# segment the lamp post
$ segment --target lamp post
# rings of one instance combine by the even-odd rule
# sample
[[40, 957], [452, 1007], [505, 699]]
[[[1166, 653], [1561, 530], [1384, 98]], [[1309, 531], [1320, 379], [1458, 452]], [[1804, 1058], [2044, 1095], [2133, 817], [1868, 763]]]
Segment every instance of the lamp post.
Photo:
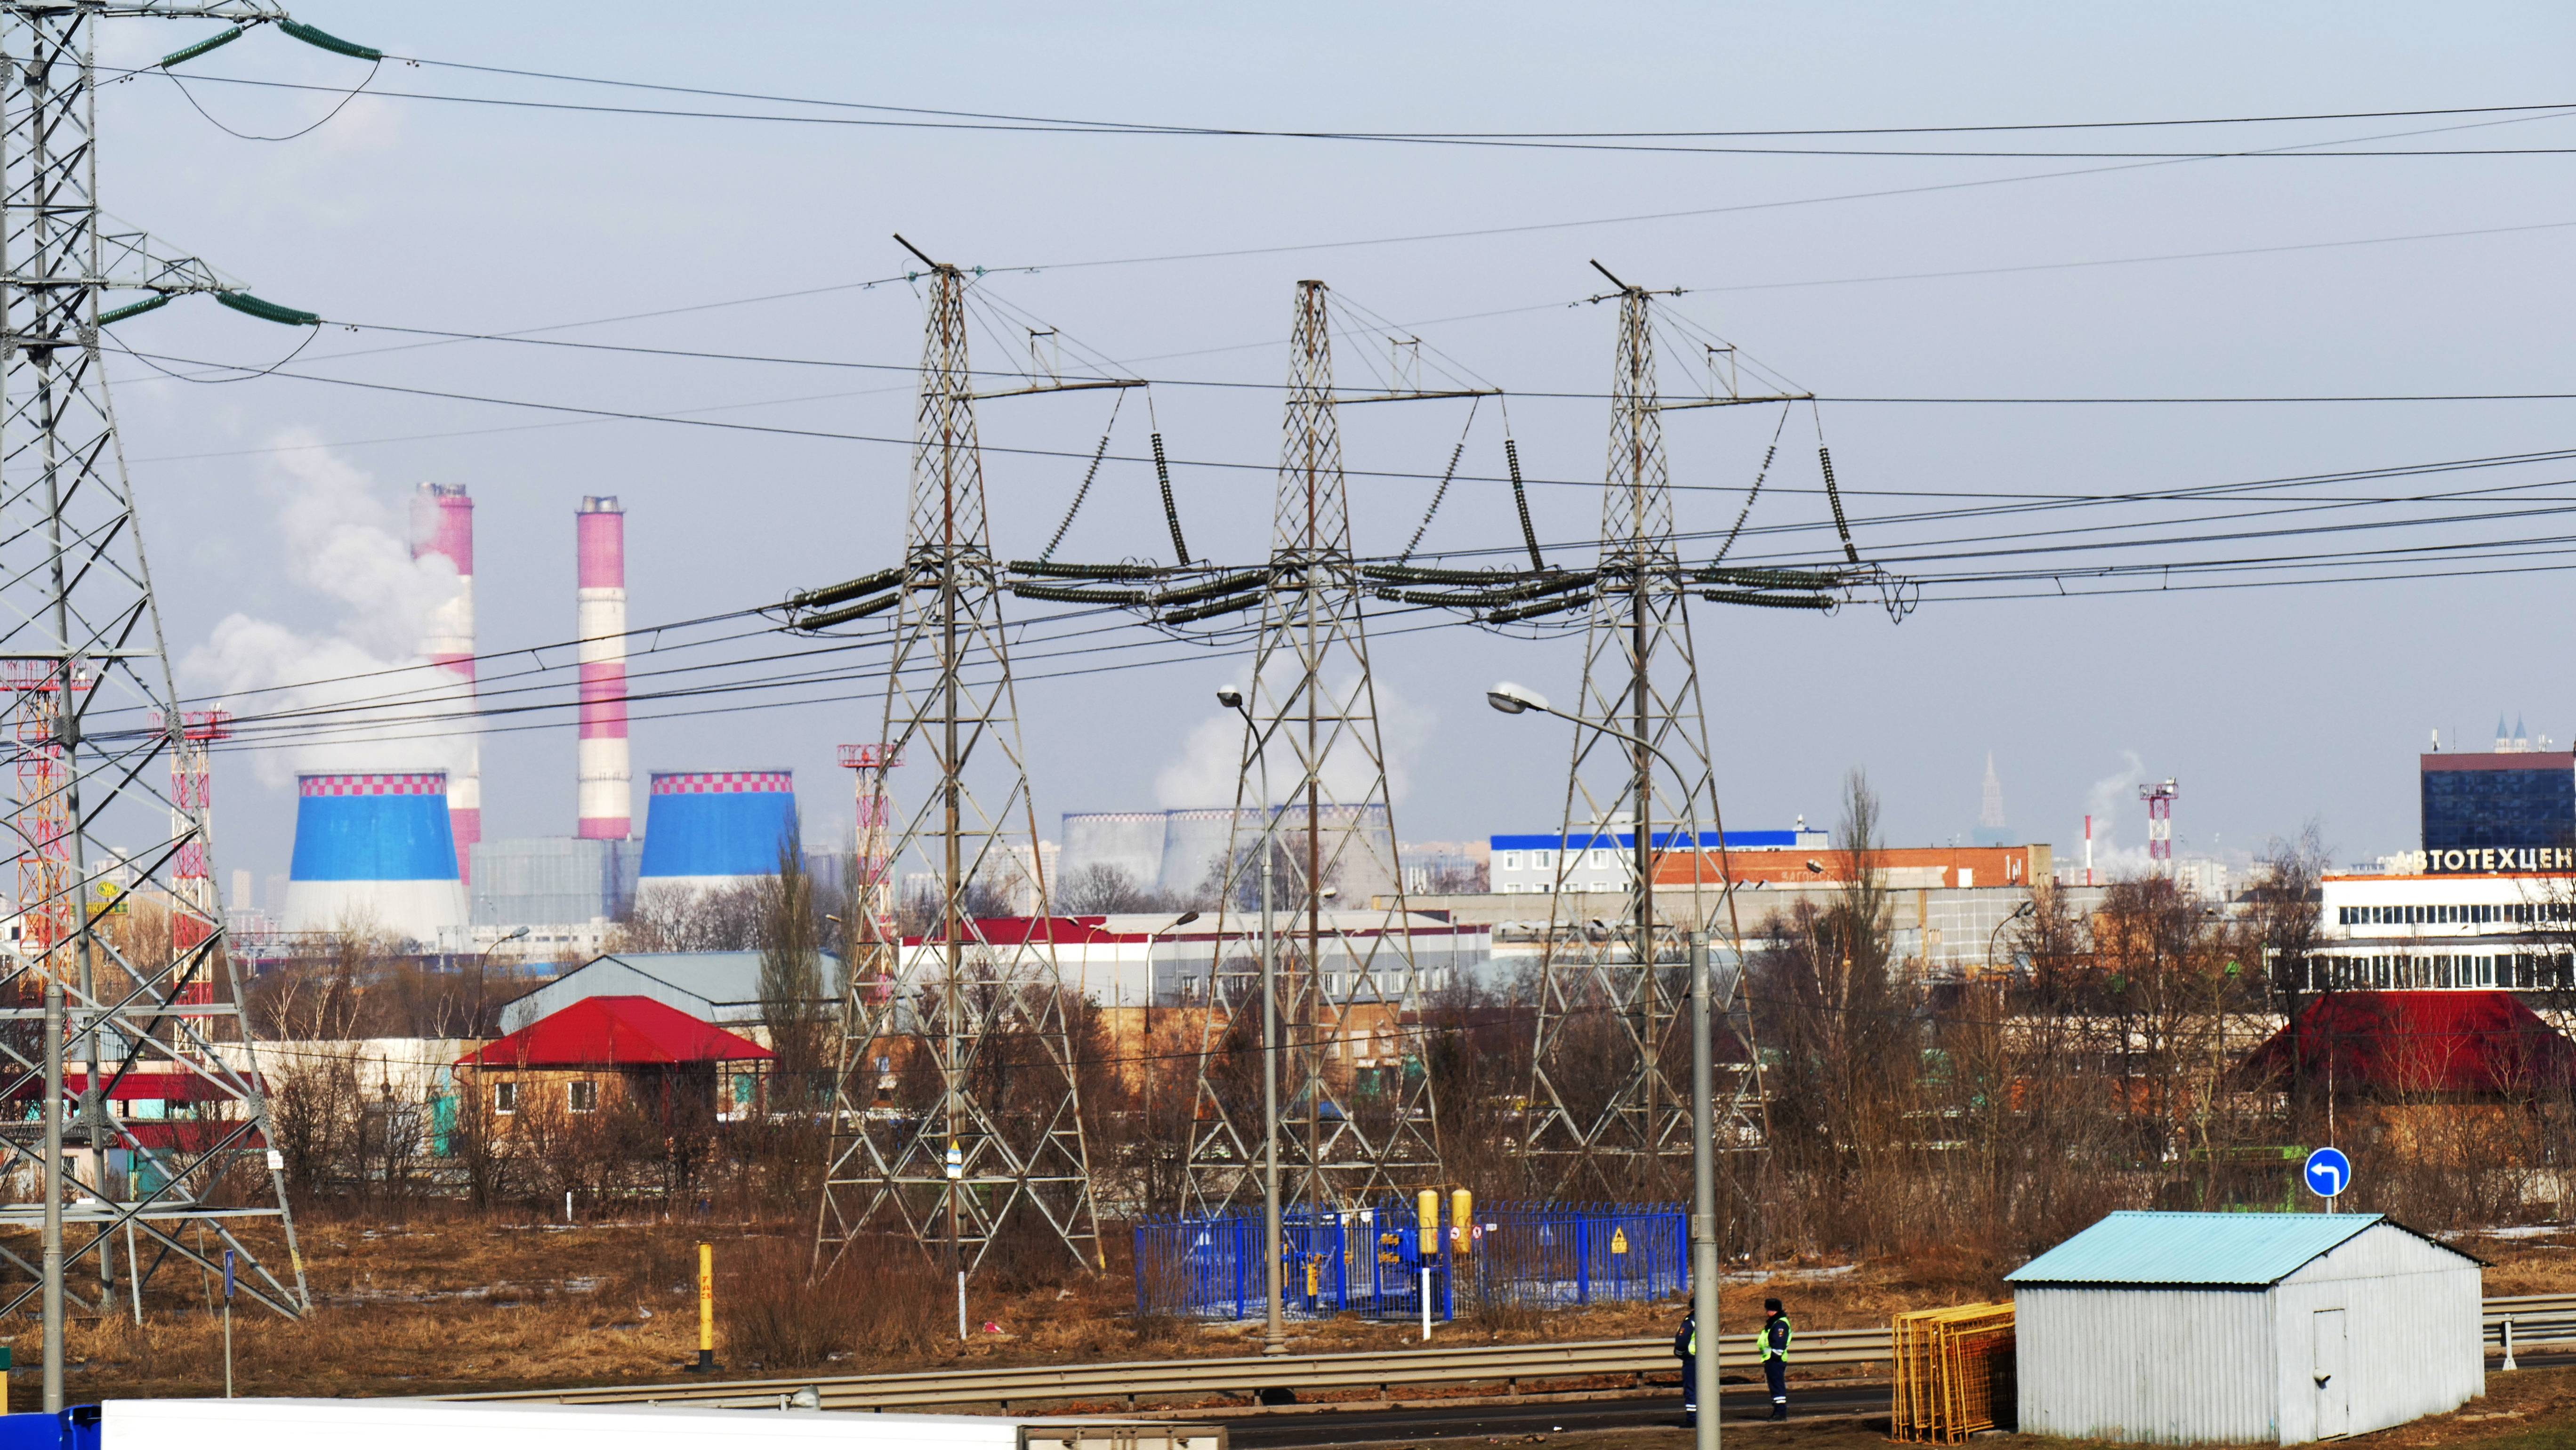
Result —
[[1993, 967], [1996, 943], [2003, 928], [2024, 917], [2031, 915], [2035, 908], [2035, 901], [2027, 899], [2021, 903], [1990, 932], [1989, 951], [1986, 961], [1989, 971]]
[[[1268, 830], [1262, 833], [1260, 872], [1261, 894], [1260, 969], [1263, 1114], [1264, 1251], [1267, 1267], [1263, 1276], [1265, 1320], [1263, 1354], [1285, 1354], [1280, 1275], [1283, 1271], [1283, 1245], [1278, 1154], [1278, 1094], [1275, 954], [1272, 935], [1273, 857]], [[1217, 690], [1218, 703], [1242, 716], [1255, 746], [1259, 761], [1263, 812], [1271, 809], [1266, 769], [1266, 745], [1239, 689], [1228, 685]], [[1216, 952], [1223, 950], [1221, 940], [1212, 950], [1212, 976]]]
[[487, 976], [488, 958], [501, 946], [530, 935], [531, 928], [523, 925], [494, 941], [491, 945], [476, 955], [475, 997], [467, 1026], [469, 1033], [479, 1033], [482, 1029], [483, 1016], [488, 997]]
[[[1698, 1410], [1694, 1422], [1695, 1450], [1717, 1450], [1720, 1444], [1718, 1256], [1714, 1225], [1716, 1195], [1714, 1179], [1711, 969], [1705, 928], [1694, 919], [1687, 939], [1692, 1005], [1693, 1198], [1690, 1222], [1692, 1265], [1692, 1320], [1702, 1351], [1694, 1355], [1690, 1401]], [[1523, 687], [1503, 682], [1487, 692], [1487, 701], [1496, 711], [1513, 716], [1536, 710], [1650, 752], [1683, 779], [1678, 767], [1645, 739], [1553, 709], [1543, 697]], [[1635, 822], [1641, 841], [1652, 837], [1652, 820]], [[1731, 913], [1732, 879], [1725, 886]], [[1724, 839], [1721, 821], [1719, 827], [1721, 855]]]

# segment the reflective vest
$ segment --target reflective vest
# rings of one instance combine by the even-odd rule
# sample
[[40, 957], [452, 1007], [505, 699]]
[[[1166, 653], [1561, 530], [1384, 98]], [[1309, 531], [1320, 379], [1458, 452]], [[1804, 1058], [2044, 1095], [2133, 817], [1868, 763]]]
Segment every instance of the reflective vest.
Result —
[[1772, 1316], [1756, 1334], [1757, 1348], [1760, 1358], [1765, 1361], [1776, 1359], [1784, 1360], [1793, 1338], [1794, 1326], [1785, 1314]]

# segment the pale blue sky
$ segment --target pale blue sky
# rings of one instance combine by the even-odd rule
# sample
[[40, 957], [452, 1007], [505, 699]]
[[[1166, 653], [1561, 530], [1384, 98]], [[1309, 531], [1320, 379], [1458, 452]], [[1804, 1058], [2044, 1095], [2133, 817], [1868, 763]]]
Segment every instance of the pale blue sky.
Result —
[[[1507, 313], [1416, 330], [1478, 373], [1519, 391], [1601, 389], [1612, 340], [1589, 257], [1642, 284], [1694, 288], [1679, 309], [1806, 387], [1832, 396], [2571, 391], [2567, 229], [2146, 265], [1807, 287], [1780, 284], [2575, 222], [2567, 156], [2481, 158], [2204, 161], [1926, 194], [1475, 238], [994, 277], [997, 294], [1155, 377], [1277, 382], [1293, 282], [1311, 275], [1395, 322]], [[106, 204], [288, 303], [339, 320], [497, 332], [886, 276], [903, 270], [894, 230], [962, 263], [1019, 266], [1364, 239], [1715, 208], [2113, 164], [2106, 162], [1604, 155], [1273, 140], [985, 134], [570, 114], [364, 98], [298, 142], [236, 141], [154, 76], [104, 93]], [[299, 9], [308, 22], [405, 56], [887, 104], [1273, 128], [1625, 130], [1960, 124], [2491, 105], [2565, 100], [2572, 26], [2562, 6], [2181, 5], [2146, 13], [2047, 6], [1458, 6], [509, 7], [476, 4]], [[1696, 619], [1729, 820], [1751, 827], [1829, 818], [1840, 773], [1866, 766], [1903, 843], [1968, 831], [1991, 750], [2015, 828], [2072, 852], [2097, 784], [2136, 770], [2183, 781], [2175, 828], [2186, 850], [2251, 845], [2315, 817], [2346, 860], [2414, 844], [2414, 754], [2432, 726], [2482, 739], [2499, 709], [2576, 738], [2576, 695], [2553, 649], [2569, 584], [2551, 574], [2087, 600], [1931, 604], [1900, 627], [1868, 608], [1825, 619], [1703, 610]], [[479, 502], [482, 648], [556, 641], [571, 632], [571, 509], [583, 492], [624, 496], [636, 623], [714, 614], [891, 563], [899, 540], [903, 449], [629, 423], [521, 429], [554, 417], [271, 378], [222, 386], [129, 382], [117, 394], [174, 647], [184, 654], [235, 610], [316, 636], [365, 630], [287, 558], [286, 498], [395, 505], [417, 479], [467, 482]], [[1826, 405], [1822, 419], [1858, 517], [1899, 511], [1910, 491], [2082, 492], [2172, 487], [2552, 448], [2570, 442], [2568, 403], [2082, 409]], [[1377, 673], [1403, 717], [1398, 827], [1411, 840], [1547, 828], [1561, 801], [1562, 733], [1484, 710], [1481, 689], [1505, 676], [1570, 699], [1578, 651], [1450, 630], [1384, 638]], [[884, 436], [908, 428], [900, 376], [461, 345], [332, 362], [401, 338], [325, 330], [293, 370], [438, 390], [647, 412], [842, 394], [712, 416]], [[1213, 658], [1023, 686], [1039, 814], [1149, 806], [1236, 665]], [[918, 353], [919, 304], [899, 285], [562, 333], [587, 340], [904, 365]], [[816, 823], [848, 819], [830, 746], [876, 735], [873, 706], [846, 703], [636, 723], [638, 770], [791, 765]], [[574, 750], [570, 726], [485, 742], [486, 837], [570, 831]], [[1260, 462], [1276, 454], [1275, 396], [1165, 387], [1155, 413], [1177, 456]], [[1194, 545], [1222, 559], [1262, 549], [1268, 475], [1184, 466], [1177, 476]], [[132, 348], [266, 364], [297, 337], [199, 303], [121, 326]], [[284, 870], [293, 800], [228, 757], [217, 789], [223, 865]], [[1523, 398], [1511, 420], [1533, 477], [1599, 478], [1604, 404]], [[996, 458], [997, 553], [1026, 555], [1054, 528], [1080, 464]], [[1670, 426], [1676, 481], [1740, 489], [1774, 418], [1688, 415]], [[1462, 416], [1423, 404], [1348, 422], [1353, 468], [1437, 470]], [[1111, 467], [1064, 550], [1076, 558], [1162, 548], [1147, 473]], [[988, 442], [1088, 451], [1108, 409], [1097, 394], [988, 407]], [[264, 32], [188, 68], [195, 74], [348, 85], [366, 69]], [[387, 64], [384, 89], [660, 106], [669, 98]], [[295, 130], [330, 98], [201, 83], [195, 99], [239, 131]], [[1419, 519], [1427, 482], [1355, 481], [1362, 549], [1391, 553]], [[1503, 496], [1461, 486], [1429, 546], [1509, 544]], [[2398, 144], [2576, 145], [2576, 119], [2539, 119]], [[1598, 504], [1582, 487], [1537, 489], [1542, 534], [1584, 536]], [[121, 21], [104, 55], [148, 60], [204, 28]], [[2365, 120], [2264, 130], [2268, 146], [2419, 128]], [[2169, 133], [2032, 133], [2030, 149], [2129, 149]], [[1741, 494], [1684, 492], [1684, 529], [1724, 528]], [[1817, 523], [1820, 500], [1786, 493], [1756, 520]], [[2119, 785], [2112, 840], [2143, 838], [2135, 792]], [[1932, 533], [1861, 525], [1863, 550], [1898, 549]], [[1471, 444], [1470, 471], [1499, 464], [1490, 413]]]

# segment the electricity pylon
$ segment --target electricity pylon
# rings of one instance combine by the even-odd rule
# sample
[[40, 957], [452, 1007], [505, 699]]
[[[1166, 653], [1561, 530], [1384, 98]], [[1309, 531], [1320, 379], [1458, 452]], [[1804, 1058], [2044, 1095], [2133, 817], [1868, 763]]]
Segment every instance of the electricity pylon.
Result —
[[[862, 1234], [901, 1233], [944, 1255], [962, 1284], [1007, 1232], [1052, 1239], [1087, 1269], [1102, 1266], [1064, 985], [1046, 927], [1048, 887], [1041, 869], [989, 534], [967, 345], [966, 273], [953, 265], [932, 262], [903, 563], [858, 580], [791, 599], [792, 628], [818, 629], [889, 610], [896, 612], [881, 752], [928, 754], [938, 775], [893, 835], [883, 874], [918, 860], [932, 881], [937, 916], [912, 950], [863, 911], [846, 968], [831, 1144], [820, 1209], [817, 1258], [836, 1257]], [[998, 934], [973, 916], [969, 892], [1022, 841], [1039, 890], [1035, 920]], [[927, 1053], [938, 1079], [931, 1101], [897, 1106], [877, 1100], [878, 1057], [892, 1070], [911, 1053]]]
[[[1298, 284], [1283, 451], [1274, 504], [1273, 546], [1254, 595], [1234, 604], [1261, 611], [1244, 707], [1248, 724], [1211, 964], [1183, 1202], [1190, 1211], [1218, 1212], [1258, 1194], [1265, 1129], [1276, 1134], [1284, 1198], [1308, 1211], [1328, 1211], [1441, 1181], [1433, 1089], [1415, 1041], [1425, 981], [1407, 927], [1361, 603], [1364, 588], [1353, 555], [1331, 362], [1327, 287], [1317, 280]], [[1239, 921], [1261, 912], [1260, 951], [1274, 953], [1275, 1006], [1281, 1028], [1279, 1122], [1266, 1126], [1261, 1095], [1235, 1060], [1259, 1061], [1263, 965], [1257, 955], [1227, 954], [1227, 916]], [[1275, 753], [1289, 766], [1274, 782], [1265, 762]], [[1381, 891], [1391, 905], [1370, 907]]]
[[[1651, 295], [1613, 277], [1620, 308], [1601, 537], [1571, 760], [1536, 1017], [1527, 1142], [1539, 1188], [1555, 1196], [1674, 1197], [1685, 1187], [1691, 1147], [1685, 978], [1689, 932], [1710, 929], [1727, 887], [1700, 848], [1717, 842], [1717, 800], [1686, 602], [1691, 576], [1679, 557], [1661, 414], [1670, 407], [1787, 400], [1795, 393], [1665, 403], [1656, 385]], [[1760, 1142], [1758, 1060], [1738, 1014], [1742, 987], [1737, 971], [1720, 1016], [1735, 1031], [1744, 1062], [1717, 1131], [1721, 1147]], [[1822, 608], [1833, 575], [1751, 581], [1785, 593], [1728, 601]], [[1568, 894], [1615, 880], [1622, 898], [1617, 916], [1590, 923], [1568, 919]], [[1656, 857], [1665, 848], [1693, 864], [1683, 880], [1658, 892]]]
[[[33, 1121], [0, 1127], [0, 1175], [38, 1184], [37, 1201], [0, 1205], [0, 1226], [45, 1229], [48, 1266], [98, 1257], [98, 1296], [79, 1295], [4, 1243], [0, 1258], [28, 1279], [0, 1285], [0, 1314], [45, 1299], [48, 1409], [59, 1399], [61, 1304], [109, 1314], [127, 1297], [138, 1316], [149, 1277], [172, 1261], [214, 1273], [229, 1249], [245, 1296], [291, 1318], [311, 1307], [268, 1115], [212, 888], [211, 843], [203, 804], [157, 784], [192, 746], [190, 717], [178, 704], [102, 365], [99, 328], [197, 291], [272, 322], [317, 320], [252, 298], [197, 259], [168, 254], [142, 234], [101, 225], [93, 63], [99, 21], [117, 16], [230, 20], [233, 28], [170, 59], [174, 64], [269, 20], [308, 42], [357, 56], [373, 53], [292, 23], [275, 5], [226, 3], [0, 4], [0, 524], [0, 666], [12, 718], [9, 817], [21, 939], [0, 975], [0, 1072], [12, 1096], [43, 1103], [49, 1125], [68, 1107], [56, 1153]], [[138, 1080], [187, 1110], [152, 1122], [129, 1122], [115, 1104]], [[287, 1278], [264, 1263], [241, 1231], [273, 1225], [282, 1232]], [[102, 291], [145, 288], [148, 298], [101, 312]], [[55, 1010], [38, 1002], [60, 1002], [61, 1031], [37, 1029]]]

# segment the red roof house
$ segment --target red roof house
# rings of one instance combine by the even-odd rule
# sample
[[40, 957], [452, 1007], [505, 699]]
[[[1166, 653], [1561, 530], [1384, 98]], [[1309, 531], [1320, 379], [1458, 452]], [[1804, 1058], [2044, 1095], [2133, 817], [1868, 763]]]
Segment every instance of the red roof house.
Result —
[[607, 996], [582, 999], [460, 1059], [459, 1066], [544, 1069], [631, 1068], [737, 1061], [767, 1061], [774, 1054], [750, 1039], [711, 1025], [656, 1000], [641, 996]]
[[2239, 1065], [2244, 1081], [2276, 1086], [2289, 1082], [2294, 1070], [2312, 1084], [2335, 1080], [2373, 1095], [2518, 1096], [2576, 1086], [2576, 1046], [2509, 991], [2421, 990], [2335, 993], [2319, 997]]
[[772, 1050], [643, 995], [583, 997], [457, 1061], [488, 1091], [491, 1110], [512, 1125], [508, 1132], [532, 1131], [527, 1113], [589, 1115], [620, 1103], [642, 1111], [675, 1133], [716, 1122], [723, 1112], [719, 1064], [772, 1062]]

